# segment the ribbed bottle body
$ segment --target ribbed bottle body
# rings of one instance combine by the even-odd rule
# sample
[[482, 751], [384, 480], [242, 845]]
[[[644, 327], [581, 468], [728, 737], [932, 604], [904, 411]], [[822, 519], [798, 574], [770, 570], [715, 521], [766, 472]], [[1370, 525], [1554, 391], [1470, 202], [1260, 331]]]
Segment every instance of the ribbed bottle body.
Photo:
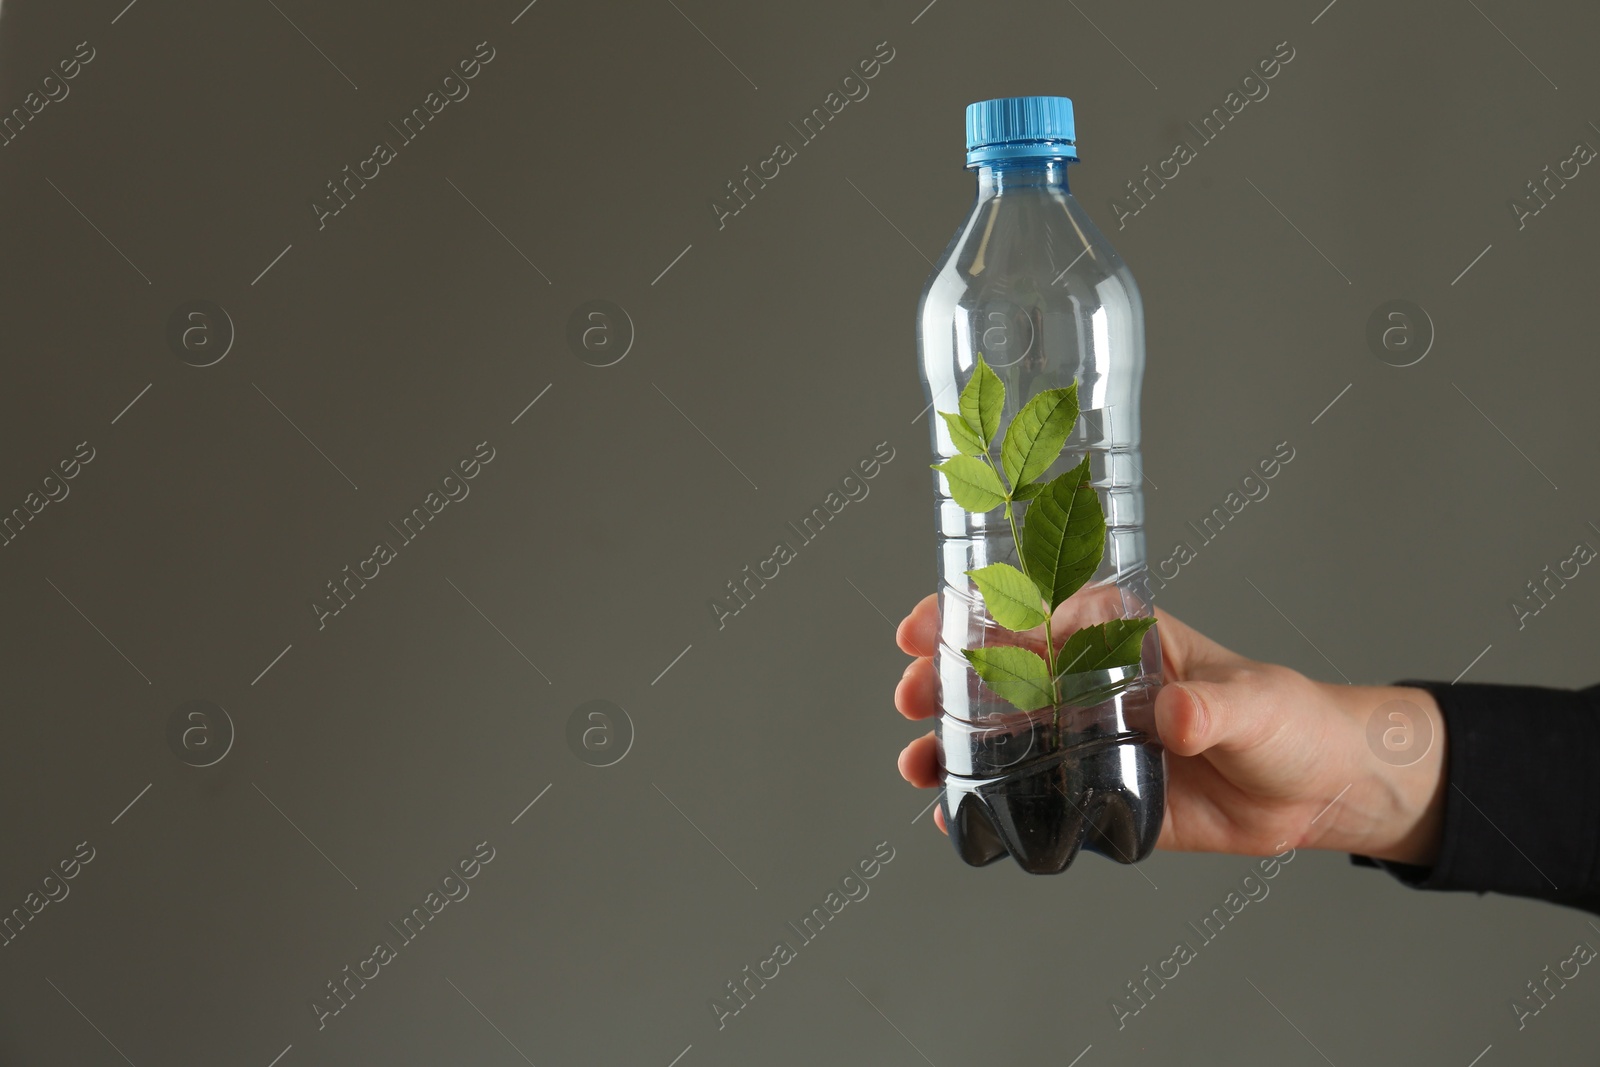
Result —
[[[936, 410], [954, 411], [980, 355], [1005, 385], [1006, 398], [995, 448], [1018, 410], [1039, 391], [1078, 385], [1080, 416], [1061, 456], [1039, 481], [1064, 473], [1088, 457], [1090, 477], [1106, 519], [1105, 554], [1090, 581], [1055, 611], [1056, 646], [1073, 631], [1098, 622], [1151, 615], [1145, 556], [1139, 404], [1145, 357], [1142, 302], [1130, 271], [1068, 191], [1062, 161], [1033, 161], [980, 168], [978, 199], [924, 287], [918, 315], [919, 357], [935, 460], [959, 454]], [[1068, 704], [1023, 714], [981, 682], [961, 650], [1019, 642], [993, 620], [968, 572], [999, 561], [1022, 566], [1004, 508], [973, 514], [955, 503], [944, 475], [934, 472], [941, 624], [936, 664], [941, 715], [938, 731], [946, 776], [945, 817], [958, 849], [969, 863], [988, 863], [1009, 852], [1028, 870], [1060, 871], [1081, 846], [1132, 863], [1152, 849], [1162, 814], [1162, 757], [1153, 722], [1153, 699], [1161, 680], [1160, 645], [1154, 629], [1145, 636], [1140, 667], [1079, 683], [1117, 681], [1124, 687], [1114, 696], [1090, 707]], [[1026, 503], [1016, 505], [1017, 530], [1025, 528]]]

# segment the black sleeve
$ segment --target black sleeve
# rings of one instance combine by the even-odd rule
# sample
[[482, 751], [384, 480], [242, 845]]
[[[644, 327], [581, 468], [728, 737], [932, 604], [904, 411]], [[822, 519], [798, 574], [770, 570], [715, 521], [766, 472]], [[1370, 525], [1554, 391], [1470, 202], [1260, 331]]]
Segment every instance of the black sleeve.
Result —
[[1445, 724], [1447, 790], [1440, 852], [1431, 868], [1352, 855], [1353, 863], [1382, 868], [1413, 888], [1499, 893], [1536, 898], [1600, 913], [1600, 686], [1576, 691], [1517, 686], [1406, 681], [1397, 684], [1426, 689], [1439, 704]]

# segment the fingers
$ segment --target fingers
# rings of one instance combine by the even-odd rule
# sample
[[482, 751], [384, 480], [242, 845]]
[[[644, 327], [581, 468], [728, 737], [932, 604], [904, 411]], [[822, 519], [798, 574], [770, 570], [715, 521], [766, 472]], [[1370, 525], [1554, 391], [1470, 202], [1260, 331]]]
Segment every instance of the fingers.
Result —
[[896, 709], [908, 719], [919, 720], [938, 714], [936, 695], [936, 678], [932, 660], [928, 658], [917, 658], [907, 667], [895, 690], [894, 701]]
[[897, 628], [896, 639], [901, 650], [918, 657], [906, 669], [895, 690], [894, 701], [897, 711], [911, 720], [925, 719], [937, 713], [935, 672], [931, 658], [936, 648], [939, 610], [936, 595], [930, 594], [917, 604]]
[[931, 731], [911, 742], [903, 749], [898, 758], [898, 767], [902, 777], [918, 788], [930, 788], [939, 785], [941, 781], [936, 738]]
[[[894, 700], [897, 711], [911, 720], [925, 719], [937, 714], [936, 678], [932, 660], [938, 639], [939, 611], [937, 596], [931, 593], [918, 603], [897, 628], [896, 641], [901, 650], [917, 658], [907, 667], [895, 691]], [[898, 769], [906, 780], [919, 788], [932, 788], [942, 784], [936, 737], [931, 731], [907, 745], [898, 758]], [[941, 808], [935, 808], [934, 820], [941, 833], [948, 833]]]
[[[920, 788], [932, 788], [941, 785], [940, 768], [938, 763], [937, 744], [934, 734], [930, 732], [914, 741], [903, 750], [898, 761], [901, 774], [910, 783]], [[941, 833], [948, 834], [942, 808], [935, 806], [934, 811], [934, 820]]]
[[936, 594], [929, 594], [914, 607], [897, 628], [896, 639], [898, 646], [906, 653], [914, 656], [929, 657], [935, 653], [939, 622], [939, 608]]

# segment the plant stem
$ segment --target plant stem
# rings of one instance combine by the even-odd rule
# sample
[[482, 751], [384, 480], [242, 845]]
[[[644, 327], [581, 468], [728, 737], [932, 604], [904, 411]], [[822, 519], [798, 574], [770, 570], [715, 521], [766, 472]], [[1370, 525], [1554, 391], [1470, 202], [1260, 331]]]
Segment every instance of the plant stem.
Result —
[[[1059, 705], [1059, 691], [1055, 668], [1051, 622], [1051, 612], [1047, 611], [1044, 625], [1047, 654], [1046, 664], [1051, 677], [1051, 696], [1053, 705]], [[1016, 524], [1010, 494], [1016, 487], [1008, 487], [1005, 505], [1005, 515], [1012, 534], [1020, 568], [1024, 576], [1028, 577], [1026, 562]], [[1003, 481], [1003, 477], [986, 452], [984, 459]], [[1058, 716], [1058, 710], [1052, 713]]]

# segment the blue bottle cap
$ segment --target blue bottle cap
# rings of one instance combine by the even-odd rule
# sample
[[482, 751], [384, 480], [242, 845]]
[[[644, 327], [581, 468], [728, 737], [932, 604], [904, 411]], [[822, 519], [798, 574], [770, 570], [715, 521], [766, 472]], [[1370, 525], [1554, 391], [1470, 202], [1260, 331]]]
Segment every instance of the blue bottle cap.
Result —
[[998, 161], [1029, 159], [1054, 159], [1077, 160], [1073, 106], [1070, 98], [1041, 96], [994, 99], [970, 104], [966, 110], [967, 168]]

